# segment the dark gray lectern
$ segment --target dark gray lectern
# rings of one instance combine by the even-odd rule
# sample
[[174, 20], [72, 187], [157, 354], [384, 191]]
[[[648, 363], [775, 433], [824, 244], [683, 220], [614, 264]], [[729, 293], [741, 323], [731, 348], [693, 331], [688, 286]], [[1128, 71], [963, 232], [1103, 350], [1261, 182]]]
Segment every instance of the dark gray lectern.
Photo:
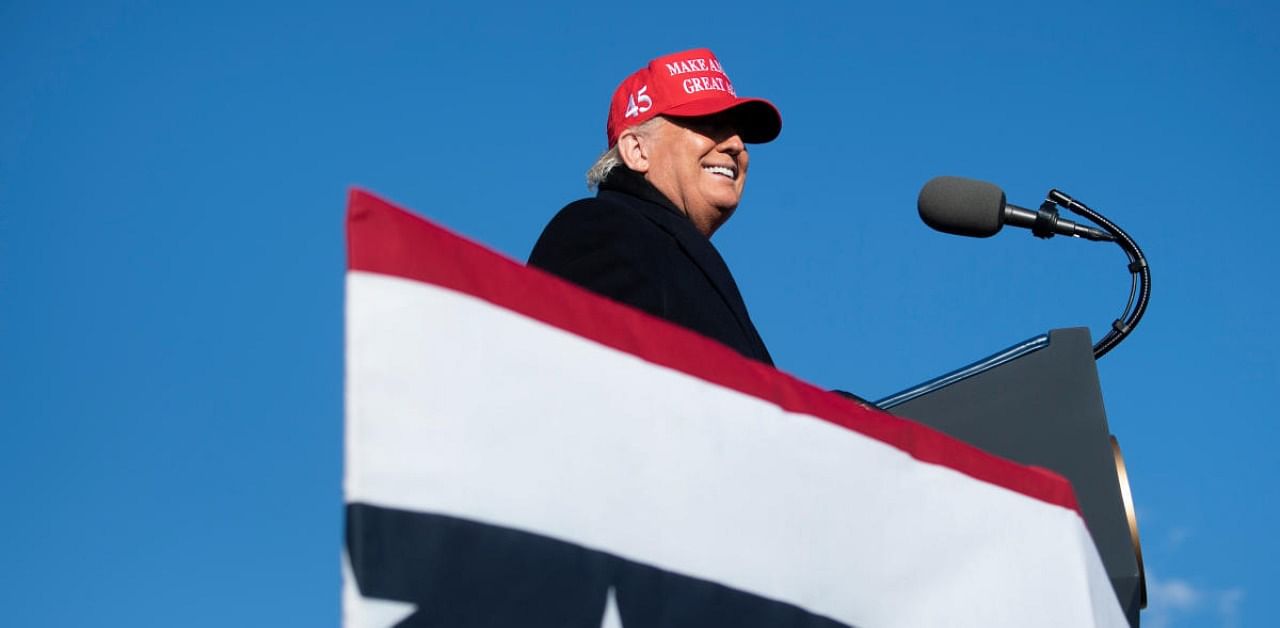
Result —
[[976, 363], [876, 402], [878, 406], [893, 414], [914, 419], [995, 454], [1023, 463], [1049, 468], [1071, 480], [1087, 524], [1119, 600], [1132, 626], [1139, 626], [1139, 609], [1145, 606], [1145, 585], [1135, 524], [1126, 508], [1128, 487], [1108, 427], [1088, 328], [1072, 328], [1051, 331]]

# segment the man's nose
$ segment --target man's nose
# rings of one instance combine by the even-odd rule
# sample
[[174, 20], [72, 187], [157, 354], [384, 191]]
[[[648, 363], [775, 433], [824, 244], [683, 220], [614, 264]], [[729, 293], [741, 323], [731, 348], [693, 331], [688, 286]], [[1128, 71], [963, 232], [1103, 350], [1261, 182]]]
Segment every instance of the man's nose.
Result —
[[740, 134], [736, 131], [729, 131], [729, 135], [722, 140], [717, 146], [717, 150], [733, 155], [743, 152], [745, 149], [745, 145], [741, 138]]

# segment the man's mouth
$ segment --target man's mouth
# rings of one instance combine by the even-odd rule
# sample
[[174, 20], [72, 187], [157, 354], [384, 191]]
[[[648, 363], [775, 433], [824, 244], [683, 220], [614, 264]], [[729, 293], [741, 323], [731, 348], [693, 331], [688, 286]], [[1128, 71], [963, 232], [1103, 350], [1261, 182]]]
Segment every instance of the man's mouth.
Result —
[[724, 166], [712, 165], [714, 166], [703, 166], [703, 170], [713, 174], [720, 175], [732, 180], [736, 180], [737, 173], [736, 168]]

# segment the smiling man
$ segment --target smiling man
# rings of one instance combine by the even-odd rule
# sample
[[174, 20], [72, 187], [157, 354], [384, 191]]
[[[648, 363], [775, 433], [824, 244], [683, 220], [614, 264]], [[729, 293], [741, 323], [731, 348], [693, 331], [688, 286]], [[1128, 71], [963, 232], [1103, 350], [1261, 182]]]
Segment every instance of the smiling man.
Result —
[[743, 194], [749, 162], [747, 144], [769, 142], [779, 135], [782, 120], [776, 108], [766, 100], [738, 97], [721, 64], [709, 49], [696, 49], [659, 57], [624, 80], [613, 95], [606, 127], [608, 148], [587, 173], [588, 186], [598, 188], [597, 196], [566, 205], [548, 224], [531, 253], [529, 264], [546, 270], [598, 293], [666, 319], [724, 343], [746, 356], [772, 365], [768, 351], [752, 323], [732, 275], [709, 238], [736, 210]]

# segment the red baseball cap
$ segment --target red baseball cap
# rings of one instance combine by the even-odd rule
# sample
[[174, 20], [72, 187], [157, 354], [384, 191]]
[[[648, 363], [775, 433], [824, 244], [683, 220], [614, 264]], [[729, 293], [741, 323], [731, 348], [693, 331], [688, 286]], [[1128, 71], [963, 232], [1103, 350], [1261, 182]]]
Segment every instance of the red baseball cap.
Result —
[[764, 143], [775, 139], [780, 132], [782, 123], [777, 107], [765, 99], [738, 97], [721, 64], [709, 49], [701, 48], [676, 53], [657, 58], [624, 80], [613, 95], [606, 127], [608, 146], [613, 146], [624, 129], [643, 123], [659, 115], [678, 117], [699, 117], [733, 110], [742, 140], [747, 143]]

